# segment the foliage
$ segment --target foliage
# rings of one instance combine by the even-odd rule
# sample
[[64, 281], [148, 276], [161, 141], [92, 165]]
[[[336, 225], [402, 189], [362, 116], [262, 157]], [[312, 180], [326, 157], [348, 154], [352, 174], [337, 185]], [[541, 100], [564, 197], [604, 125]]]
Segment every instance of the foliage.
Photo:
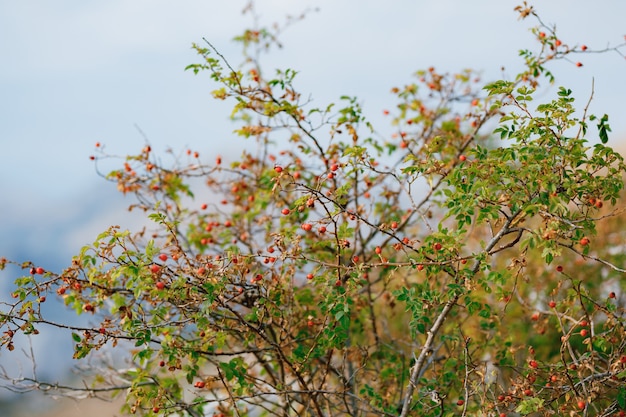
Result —
[[[95, 353], [105, 346], [121, 348], [131, 366], [121, 370], [101, 363], [89, 393], [116, 391], [126, 395], [125, 412], [144, 415], [377, 415], [381, 416], [502, 415], [563, 415], [581, 412], [600, 416], [626, 409], [626, 353], [623, 284], [623, 216], [618, 208], [625, 166], [620, 155], [606, 145], [610, 128], [607, 117], [575, 113], [573, 91], [562, 87], [553, 99], [536, 104], [541, 85], [556, 80], [547, 65], [588, 48], [563, 44], [554, 30], [537, 20], [538, 52], [521, 51], [526, 69], [513, 79], [482, 84], [473, 70], [450, 75], [431, 68], [416, 73], [416, 82], [392, 89], [398, 106], [388, 113], [396, 133], [390, 138], [381, 137], [367, 120], [356, 97], [341, 97], [339, 102], [318, 108], [303, 99], [296, 87], [297, 72], [289, 68], [270, 74], [259, 63], [259, 54], [278, 42], [276, 33], [269, 29], [249, 30], [236, 39], [244, 45], [244, 63], [235, 69], [208, 41], [194, 46], [202, 61], [187, 68], [198, 74], [209, 74], [216, 86], [213, 97], [233, 103], [232, 117], [245, 149], [239, 160], [206, 162], [192, 150], [172, 164], [162, 164], [148, 144], [139, 154], [126, 157], [122, 168], [106, 175], [123, 192], [137, 197], [133, 209], [144, 210], [155, 227], [135, 233], [111, 227], [82, 249], [66, 269], [58, 273], [22, 264], [31, 273], [17, 280], [12, 303], [4, 304], [0, 323], [5, 330], [1, 345], [12, 351], [15, 336], [43, 331], [46, 326], [61, 326], [70, 330], [76, 360], [98, 359]], [[43, 315], [39, 305], [55, 293], [77, 314], [92, 314], [93, 328], [54, 323]], [[525, 4], [516, 9], [522, 17], [537, 15]], [[109, 156], [100, 148], [99, 159]]]

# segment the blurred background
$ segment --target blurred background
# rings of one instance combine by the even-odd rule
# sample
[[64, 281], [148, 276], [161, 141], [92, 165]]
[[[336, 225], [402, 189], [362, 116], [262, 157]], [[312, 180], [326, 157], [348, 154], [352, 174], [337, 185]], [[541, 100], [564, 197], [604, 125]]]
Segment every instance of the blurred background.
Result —
[[[139, 152], [148, 140], [157, 155], [167, 162], [167, 148], [179, 154], [189, 148], [199, 151], [201, 158], [211, 162], [216, 155], [238, 155], [246, 142], [231, 134], [230, 104], [211, 99], [212, 85], [207, 73], [196, 76], [183, 68], [200, 61], [190, 46], [206, 37], [235, 66], [241, 62], [241, 46], [230, 40], [255, 24], [251, 15], [241, 15], [247, 0], [218, 1], [112, 0], [105, 2], [65, 0], [0, 1], [0, 191], [0, 256], [19, 261], [31, 260], [44, 268], [58, 271], [69, 263], [72, 256], [113, 223], [133, 230], [143, 217], [125, 210], [133, 197], [117, 193], [115, 185], [99, 177], [89, 156], [95, 154], [94, 143], [100, 142], [108, 153], [123, 155]], [[324, 107], [344, 95], [357, 96], [374, 127], [384, 136], [393, 132], [381, 111], [395, 105], [389, 88], [411, 82], [414, 71], [432, 66], [445, 73], [471, 68], [481, 71], [484, 82], [516, 74], [523, 65], [517, 52], [524, 47], [533, 50], [538, 46], [529, 30], [536, 20], [517, 21], [516, 0], [484, 0], [480, 2], [400, 0], [391, 3], [367, 0], [257, 0], [256, 5], [260, 25], [283, 24], [287, 15], [296, 16], [309, 9], [311, 13], [302, 21], [286, 28], [281, 38], [282, 46], [261, 59], [266, 71], [288, 67], [300, 72], [295, 83], [304, 97], [310, 95], [315, 106]], [[594, 100], [589, 111], [599, 115], [609, 113], [612, 130], [609, 145], [620, 148], [626, 135], [623, 100], [626, 95], [626, 59], [616, 53], [575, 55], [584, 65], [578, 69], [573, 62], [561, 61], [550, 66], [557, 78], [554, 86], [545, 93], [548, 98], [561, 85], [573, 89], [580, 110], [587, 103], [595, 79]], [[592, 50], [624, 43], [626, 1], [609, 0], [593, 5], [588, 0], [555, 0], [537, 3], [537, 10], [546, 24], [556, 23], [560, 40], [572, 46], [585, 44]], [[38, 377], [50, 381], [66, 381], [71, 378], [72, 348], [70, 336], [42, 330], [41, 334], [11, 352], [0, 350], [0, 365], [10, 377]], [[67, 405], [67, 401], [49, 402], [40, 393], [16, 396], [10, 390], [0, 388], [0, 416], [24, 416], [56, 406]], [[104, 408], [73, 404], [54, 415], [115, 415]], [[9, 267], [0, 274], [0, 301], [8, 300], [12, 283], [23, 271]], [[58, 321], [72, 318], [62, 306], [51, 301], [45, 306]], [[105, 173], [119, 166], [119, 161], [99, 167]], [[36, 357], [37, 369], [32, 368], [30, 356]]]

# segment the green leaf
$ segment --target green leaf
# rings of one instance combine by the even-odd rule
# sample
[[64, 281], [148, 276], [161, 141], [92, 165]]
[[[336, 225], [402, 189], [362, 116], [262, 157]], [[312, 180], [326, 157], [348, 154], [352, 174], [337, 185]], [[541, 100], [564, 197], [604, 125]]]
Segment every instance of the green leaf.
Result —
[[519, 404], [515, 411], [523, 415], [527, 415], [540, 410], [543, 406], [544, 400], [540, 398], [535, 397], [533, 398], [525, 399]]
[[617, 396], [617, 400], [618, 404], [621, 409], [626, 409], [626, 387], [623, 386], [619, 388]]

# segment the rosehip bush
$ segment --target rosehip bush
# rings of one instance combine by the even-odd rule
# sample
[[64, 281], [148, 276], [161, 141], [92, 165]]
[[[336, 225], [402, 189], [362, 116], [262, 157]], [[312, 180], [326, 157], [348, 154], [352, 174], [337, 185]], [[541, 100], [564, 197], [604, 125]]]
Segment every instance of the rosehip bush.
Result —
[[[214, 98], [233, 104], [232, 117], [244, 150], [239, 160], [213, 155], [208, 159], [192, 150], [168, 165], [148, 147], [120, 161], [120, 169], [105, 175], [124, 193], [136, 196], [132, 209], [143, 210], [154, 226], [136, 233], [112, 226], [79, 252], [66, 269], [55, 273], [28, 262], [19, 265], [31, 272], [16, 281], [12, 302], [3, 305], [0, 323], [4, 330], [1, 346], [11, 351], [19, 334], [34, 334], [54, 325], [68, 330], [75, 343], [73, 357], [92, 366], [92, 386], [74, 388], [92, 393], [119, 392], [125, 396], [127, 413], [145, 415], [312, 415], [316, 416], [569, 415], [610, 415], [626, 408], [626, 354], [624, 306], [624, 219], [619, 208], [625, 167], [621, 156], [608, 146], [609, 118], [576, 111], [573, 91], [561, 86], [552, 98], [537, 103], [538, 91], [557, 80], [548, 67], [553, 60], [567, 60], [590, 49], [569, 44], [538, 19], [536, 50], [521, 51], [526, 68], [513, 79], [482, 84], [473, 71], [450, 74], [432, 68], [417, 72], [415, 82], [391, 88], [398, 105], [385, 111], [395, 133], [382, 135], [368, 122], [356, 97], [340, 97], [339, 102], [315, 108], [298, 91], [295, 69], [270, 71], [260, 65], [260, 54], [278, 42], [274, 30], [248, 30], [235, 40], [244, 44], [244, 63], [235, 67], [207, 41], [193, 46], [201, 58], [187, 69], [212, 80]], [[90, 314], [90, 327], [54, 323], [41, 313], [40, 303], [56, 295], [78, 314]], [[97, 352], [107, 346], [128, 361], [122, 370], [107, 363]], [[525, 4], [516, 9], [523, 18], [537, 15]], [[39, 380], [32, 388], [55, 388]], [[11, 383], [27, 385], [31, 380], [14, 378]], [[107, 155], [99, 145], [95, 162]], [[73, 387], [56, 387], [67, 394]]]

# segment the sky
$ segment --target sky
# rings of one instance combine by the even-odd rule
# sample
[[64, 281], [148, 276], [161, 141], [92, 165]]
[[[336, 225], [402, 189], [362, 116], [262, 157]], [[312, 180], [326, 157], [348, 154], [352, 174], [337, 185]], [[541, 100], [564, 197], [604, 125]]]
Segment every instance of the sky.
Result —
[[[124, 209], [133, 200], [116, 192], [115, 185], [100, 178], [88, 156], [94, 153], [94, 143], [101, 142], [111, 154], [125, 155], [141, 151], [147, 138], [158, 155], [170, 147], [179, 153], [190, 147], [211, 161], [216, 153], [237, 155], [246, 144], [231, 133], [234, 127], [229, 121], [230, 104], [211, 99], [210, 92], [214, 87], [207, 74], [194, 75], [183, 68], [199, 61], [190, 44], [207, 39], [236, 66], [241, 56], [241, 47], [230, 40], [253, 24], [251, 16], [240, 14], [247, 1], [179, 0], [111, 0], [107, 1], [49, 0], [0, 1], [0, 148], [0, 256], [20, 261], [30, 259], [60, 270], [83, 245], [92, 242], [97, 234], [113, 224], [131, 228], [141, 220]], [[537, 47], [529, 30], [535, 20], [518, 21], [513, 0], [400, 0], [383, 2], [370, 0], [258, 0], [256, 6], [262, 26], [284, 21], [285, 16], [318, 9], [283, 32], [282, 47], [262, 59], [267, 69], [290, 68], [300, 71], [295, 82], [304, 96], [311, 96], [314, 104], [322, 108], [342, 95], [357, 96], [375, 127], [382, 132], [390, 132], [381, 111], [394, 105], [389, 88], [414, 81], [411, 74], [434, 65], [439, 71], [456, 72], [468, 67], [483, 71], [484, 80], [494, 80], [503, 73], [513, 76], [521, 67], [520, 49]], [[609, 144], [617, 147], [626, 136], [623, 99], [626, 95], [626, 59], [616, 53], [577, 55], [584, 67], [562, 61], [550, 67], [557, 76], [556, 86], [545, 94], [554, 94], [559, 84], [572, 89], [581, 108], [588, 100], [593, 80], [595, 88], [591, 111], [601, 115], [608, 112], [613, 130]], [[624, 42], [626, 1], [606, 0], [592, 4], [587, 0], [554, 0], [535, 3], [544, 23], [555, 24], [562, 42], [597, 49]], [[0, 288], [5, 295], [17, 271], [0, 272]], [[38, 354], [45, 355], [43, 347], [51, 340], [44, 335], [34, 343]], [[0, 351], [0, 365], [15, 360]]]

